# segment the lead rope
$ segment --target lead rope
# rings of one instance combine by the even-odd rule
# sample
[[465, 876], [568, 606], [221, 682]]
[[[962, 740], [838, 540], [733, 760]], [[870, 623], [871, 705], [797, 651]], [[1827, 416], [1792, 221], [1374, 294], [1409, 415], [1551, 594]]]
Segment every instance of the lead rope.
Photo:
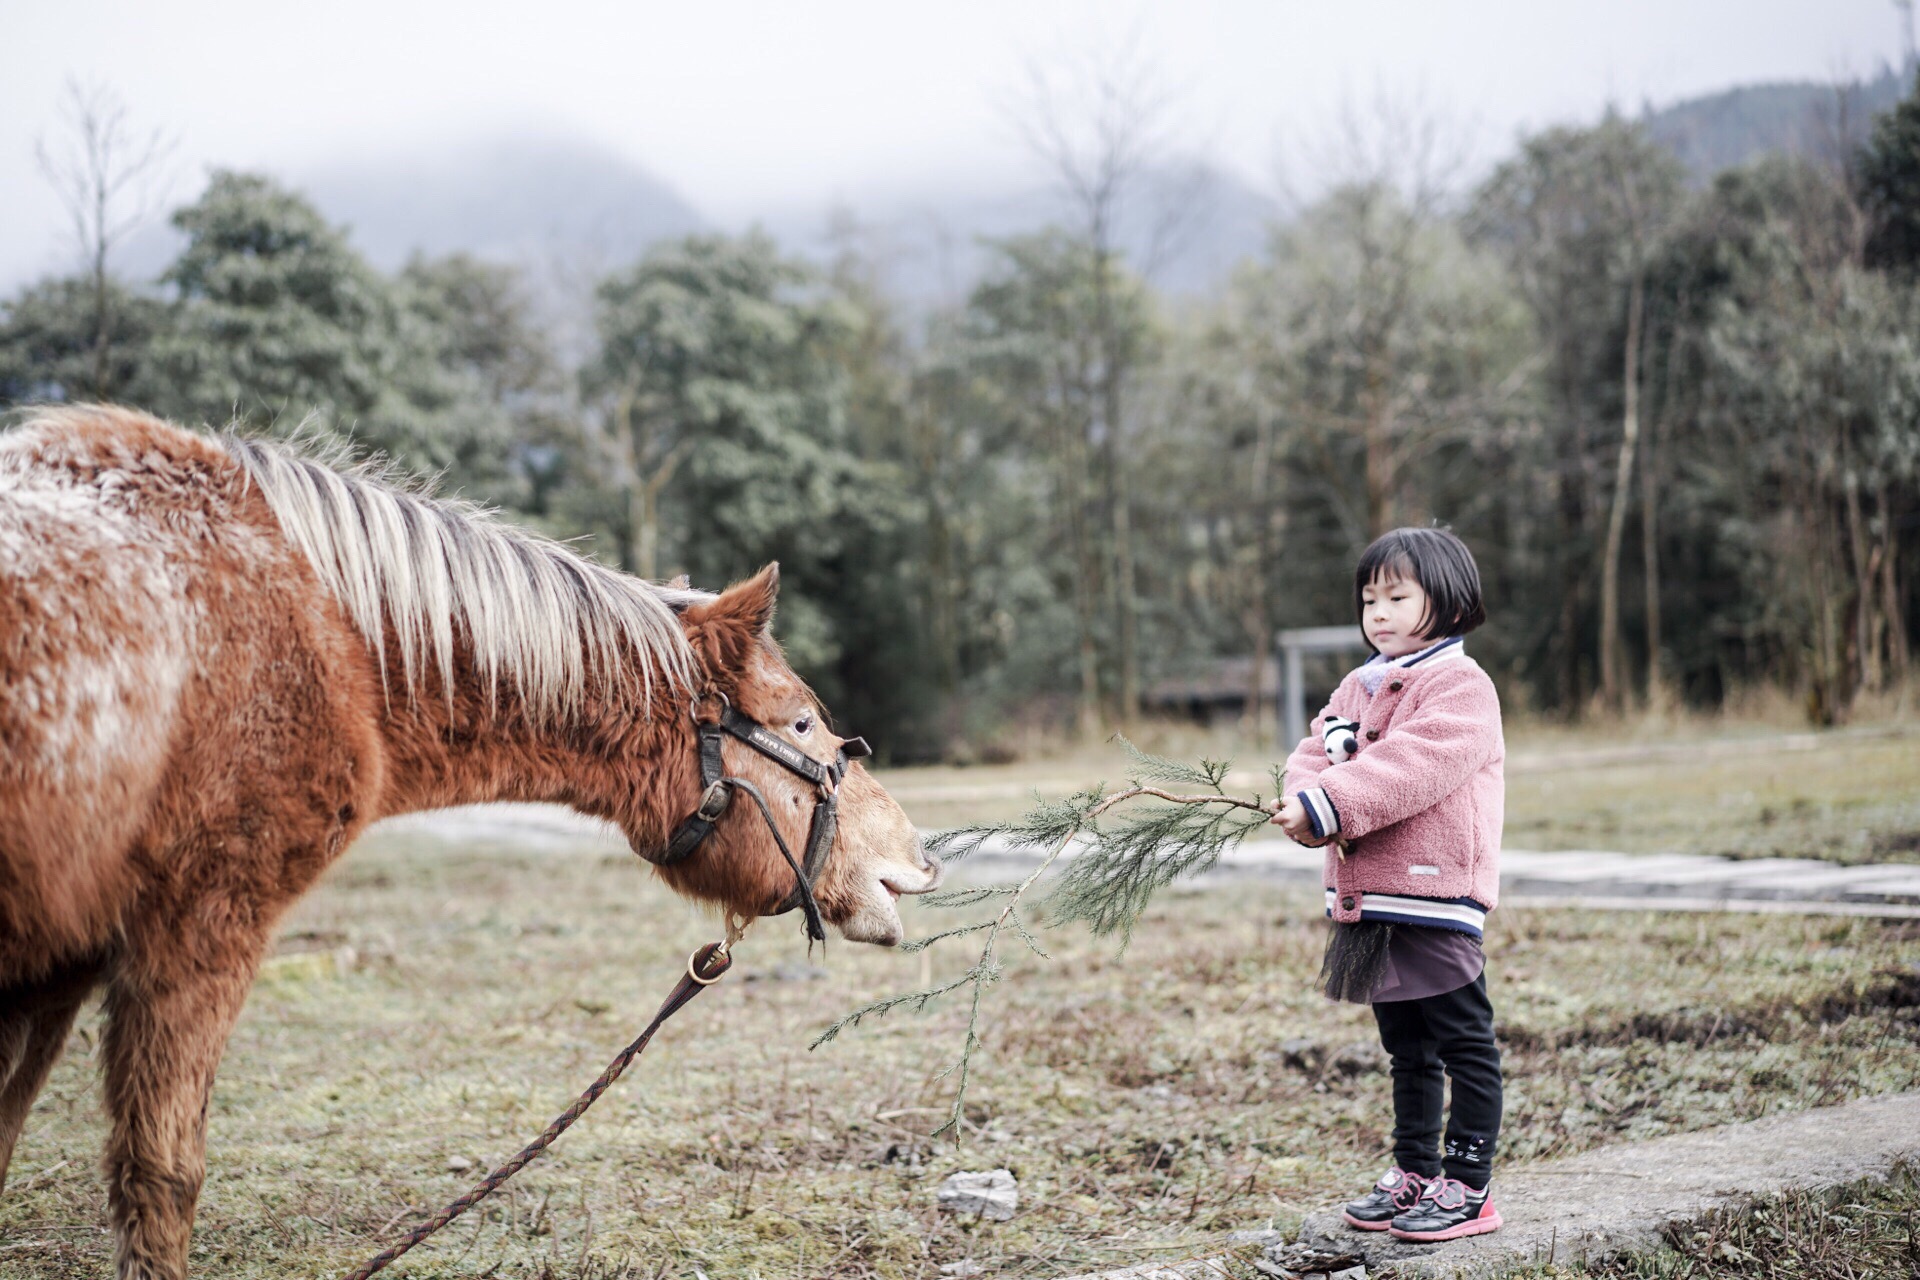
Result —
[[487, 1196], [535, 1158], [590, 1107], [646, 1047], [660, 1026], [698, 993], [719, 980], [732, 965], [731, 948], [745, 934], [746, 922], [729, 914], [725, 941], [703, 945], [689, 957], [686, 971], [641, 1035], [620, 1053], [584, 1093], [527, 1146], [465, 1194], [427, 1221], [409, 1232], [407, 1236], [351, 1273], [345, 1280], [367, 1280]]

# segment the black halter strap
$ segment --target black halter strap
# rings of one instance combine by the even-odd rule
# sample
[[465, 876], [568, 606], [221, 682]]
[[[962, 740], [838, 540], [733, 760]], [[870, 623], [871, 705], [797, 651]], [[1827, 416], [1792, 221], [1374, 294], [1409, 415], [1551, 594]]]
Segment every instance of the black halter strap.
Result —
[[[699, 723], [699, 761], [703, 792], [695, 811], [676, 828], [663, 852], [648, 860], [663, 866], [677, 864], [698, 849], [730, 807], [733, 790], [742, 790], [752, 798], [795, 877], [794, 890], [768, 914], [779, 915], [798, 907], [803, 910], [808, 938], [824, 942], [825, 934], [813, 888], [824, 868], [837, 831], [838, 789], [852, 760], [871, 755], [867, 742], [859, 737], [845, 741], [831, 765], [822, 764], [723, 701], [719, 720]], [[765, 796], [748, 779], [726, 775], [721, 746], [730, 735], [814, 784], [818, 791], [803, 862], [795, 857], [781, 834]]]

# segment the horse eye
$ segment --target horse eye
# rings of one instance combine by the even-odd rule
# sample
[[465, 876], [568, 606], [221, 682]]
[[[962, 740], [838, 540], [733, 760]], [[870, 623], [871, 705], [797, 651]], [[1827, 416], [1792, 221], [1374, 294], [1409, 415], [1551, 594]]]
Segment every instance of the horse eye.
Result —
[[813, 727], [813, 718], [809, 715], [804, 715], [794, 722], [793, 728], [796, 735], [804, 737], [810, 733]]

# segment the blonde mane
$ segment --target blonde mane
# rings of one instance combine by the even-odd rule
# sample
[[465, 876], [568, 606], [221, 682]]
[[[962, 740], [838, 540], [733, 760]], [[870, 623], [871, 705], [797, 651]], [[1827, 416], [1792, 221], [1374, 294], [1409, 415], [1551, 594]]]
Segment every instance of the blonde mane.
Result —
[[368, 461], [345, 466], [287, 445], [229, 435], [223, 443], [270, 505], [286, 537], [312, 564], [324, 586], [341, 601], [385, 668], [385, 631], [390, 622], [400, 654], [405, 688], [415, 694], [427, 673], [436, 672], [451, 700], [456, 626], [468, 641], [478, 672], [492, 694], [503, 675], [511, 679], [535, 717], [565, 716], [576, 709], [590, 682], [632, 678], [649, 713], [657, 679], [678, 690], [692, 687], [694, 660], [675, 610], [709, 595], [652, 584], [589, 562], [557, 542], [501, 522], [473, 503], [435, 497], [397, 481], [388, 468]]

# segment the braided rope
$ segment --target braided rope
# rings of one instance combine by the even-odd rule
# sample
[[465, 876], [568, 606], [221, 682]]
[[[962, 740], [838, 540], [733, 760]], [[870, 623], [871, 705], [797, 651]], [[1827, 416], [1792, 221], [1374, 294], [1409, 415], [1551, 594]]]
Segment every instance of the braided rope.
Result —
[[469, 1191], [426, 1222], [410, 1231], [401, 1241], [353, 1271], [345, 1280], [367, 1280], [497, 1189], [544, 1150], [595, 1102], [648, 1045], [653, 1035], [672, 1014], [724, 974], [731, 965], [730, 946], [739, 936], [730, 920], [727, 942], [706, 944], [690, 957], [686, 972], [639, 1038], [618, 1054], [604, 1072], [531, 1143]]

